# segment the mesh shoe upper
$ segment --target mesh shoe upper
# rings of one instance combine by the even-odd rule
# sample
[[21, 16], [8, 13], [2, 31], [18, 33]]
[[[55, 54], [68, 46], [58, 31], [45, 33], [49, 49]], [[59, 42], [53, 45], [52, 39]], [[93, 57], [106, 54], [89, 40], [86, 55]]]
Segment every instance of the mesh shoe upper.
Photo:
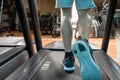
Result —
[[74, 67], [74, 63], [75, 61], [74, 56], [68, 56], [64, 58], [63, 62], [64, 66], [69, 68], [70, 67]]
[[74, 64], [75, 60], [74, 56], [72, 52], [65, 52], [65, 56], [63, 62], [65, 72], [70, 73], [74, 72], [75, 69]]

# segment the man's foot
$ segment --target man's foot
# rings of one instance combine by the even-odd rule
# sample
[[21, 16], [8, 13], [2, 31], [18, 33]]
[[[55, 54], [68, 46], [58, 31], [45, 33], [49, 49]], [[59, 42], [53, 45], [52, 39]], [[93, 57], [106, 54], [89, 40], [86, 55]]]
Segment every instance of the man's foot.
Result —
[[80, 74], [82, 78], [82, 80], [101, 80], [101, 75], [100, 71], [98, 67], [94, 61], [91, 55], [91, 51], [92, 52], [88, 43], [87, 40], [83, 39], [79, 39], [81, 40], [77, 40], [73, 45], [73, 52], [75, 56], [76, 56], [80, 63], [80, 69], [81, 67], [80, 72]]
[[68, 52], [70, 53], [65, 53], [65, 56], [63, 62], [65, 72], [71, 73], [74, 72], [75, 68], [74, 65], [75, 59], [72, 53], [73, 52]]

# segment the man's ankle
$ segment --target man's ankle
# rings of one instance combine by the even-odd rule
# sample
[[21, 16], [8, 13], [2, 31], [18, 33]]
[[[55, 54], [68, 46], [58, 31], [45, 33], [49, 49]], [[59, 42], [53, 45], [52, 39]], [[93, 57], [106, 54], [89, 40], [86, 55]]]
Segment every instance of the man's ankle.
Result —
[[72, 52], [72, 51], [68, 52], [65, 52], [65, 58], [69, 56], [74, 56]]

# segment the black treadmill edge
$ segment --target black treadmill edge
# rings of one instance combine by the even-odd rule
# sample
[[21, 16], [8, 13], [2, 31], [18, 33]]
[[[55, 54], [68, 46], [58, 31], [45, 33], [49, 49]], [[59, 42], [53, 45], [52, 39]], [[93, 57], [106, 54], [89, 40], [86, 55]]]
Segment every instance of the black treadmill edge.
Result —
[[49, 54], [51, 52], [48, 50], [41, 50], [36, 54], [34, 55], [27, 61], [22, 65], [12, 74], [5, 79], [6, 80], [30, 80], [30, 79], [34, 73], [38, 68], [39, 67], [42, 65]]
[[4, 53], [5, 54], [0, 55], [0, 66], [4, 64], [11, 59], [17, 55], [21, 52], [25, 50], [26, 48], [26, 46], [18, 46], [20, 47], [15, 47], [11, 49]]

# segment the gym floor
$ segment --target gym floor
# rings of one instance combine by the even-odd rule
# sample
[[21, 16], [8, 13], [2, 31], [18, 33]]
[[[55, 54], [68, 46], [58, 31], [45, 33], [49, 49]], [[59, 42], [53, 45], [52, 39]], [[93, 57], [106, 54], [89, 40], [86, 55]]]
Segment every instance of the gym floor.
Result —
[[[118, 62], [119, 65], [120, 63], [119, 59], [120, 60], [119, 58], [118, 60], [118, 56], [120, 59], [120, 55], [119, 57], [120, 52], [119, 54], [118, 55], [119, 50], [118, 52], [117, 41], [115, 37], [114, 39], [110, 39], [109, 45], [108, 49], [107, 54]], [[52, 35], [43, 35], [41, 36], [43, 45], [44, 47], [45, 45], [54, 41], [59, 41], [63, 39], [59, 36], [55, 38], [52, 37]], [[103, 39], [101, 38], [90, 38], [89, 41], [90, 42], [96, 45], [101, 48], [102, 42]], [[16, 31], [12, 31], [11, 34], [15, 37], [19, 37], [23, 36], [22, 32]], [[73, 36], [73, 41], [75, 41], [74, 37]], [[33, 33], [32, 36], [32, 38], [34, 38]], [[31, 31], [32, 34], [33, 32]]]

